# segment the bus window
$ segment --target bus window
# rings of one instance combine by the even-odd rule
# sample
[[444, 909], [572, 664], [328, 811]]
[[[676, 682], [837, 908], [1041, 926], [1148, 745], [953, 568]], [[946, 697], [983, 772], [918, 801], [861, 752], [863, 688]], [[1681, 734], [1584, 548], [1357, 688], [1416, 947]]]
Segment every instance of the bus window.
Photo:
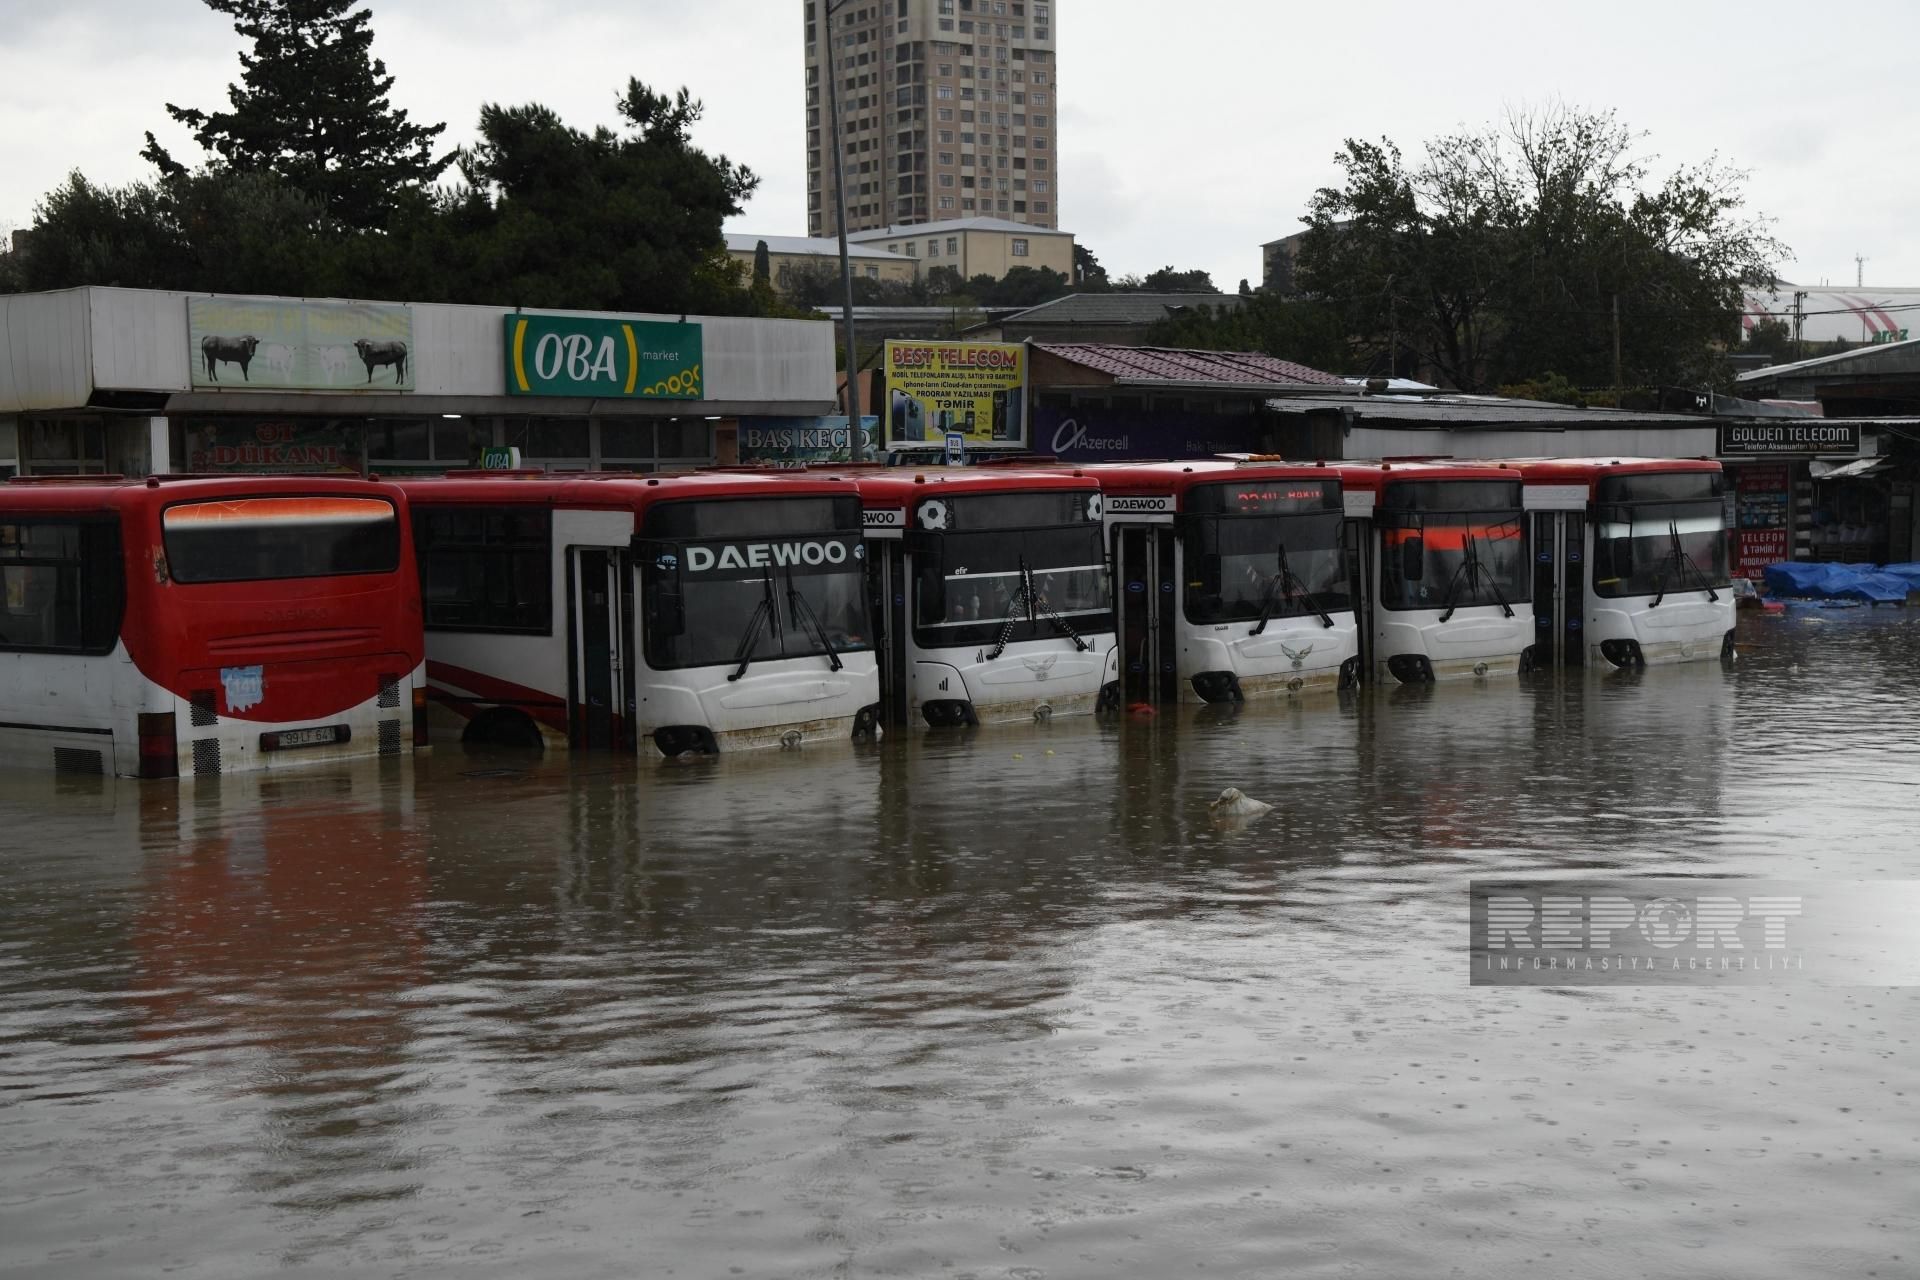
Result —
[[162, 527], [170, 574], [177, 583], [201, 583], [273, 580], [394, 572], [398, 567], [400, 538], [395, 508], [386, 499], [338, 497], [256, 497], [173, 505], [162, 513]]
[[0, 650], [104, 654], [116, 645], [123, 600], [119, 530], [113, 522], [28, 520], [0, 523]]

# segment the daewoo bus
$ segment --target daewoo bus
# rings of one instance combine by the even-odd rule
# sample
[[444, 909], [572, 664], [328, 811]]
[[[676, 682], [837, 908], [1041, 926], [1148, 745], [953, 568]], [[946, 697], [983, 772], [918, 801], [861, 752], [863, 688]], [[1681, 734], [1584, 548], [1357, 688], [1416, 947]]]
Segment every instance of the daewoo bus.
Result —
[[419, 597], [403, 495], [392, 485], [346, 478], [266, 477], [159, 477], [139, 482], [99, 476], [16, 478], [0, 488], [0, 752], [9, 763], [137, 777], [203, 776], [368, 754], [397, 755], [418, 741], [423, 674]]
[[1704, 459], [1519, 459], [1508, 463], [1523, 476], [1533, 544], [1536, 652], [1542, 664], [1589, 665], [1608, 669], [1733, 656], [1734, 604], [1730, 585], [1724, 479], [1720, 463]]
[[967, 468], [849, 469], [863, 504], [875, 599], [883, 601], [883, 678], [889, 724], [970, 725], [1091, 712], [1103, 694], [1117, 696], [1118, 669], [1109, 581], [1102, 543], [1099, 487], [1092, 478], [1069, 469]]
[[1083, 468], [1101, 487], [1114, 574], [1122, 685], [1126, 701], [1234, 703], [1254, 696], [1350, 687], [1359, 679], [1358, 637], [1345, 546], [1343, 489], [1337, 468], [1262, 460], [1196, 460], [1179, 462], [1092, 464]]
[[456, 725], [463, 740], [637, 750], [643, 742], [667, 756], [873, 735], [877, 730], [878, 676], [865, 589], [860, 499], [851, 482], [834, 478], [712, 473], [648, 476], [601, 473], [564, 477], [522, 472], [474, 472], [402, 481], [413, 507], [425, 612], [428, 687], [436, 719]]
[[1532, 662], [1534, 621], [1520, 473], [1493, 464], [1420, 461], [1337, 464], [1346, 491], [1348, 515], [1365, 521], [1368, 550], [1359, 557], [1357, 596], [1373, 618], [1362, 620], [1362, 637], [1372, 650], [1366, 661], [1377, 678], [1389, 676], [1402, 683], [1516, 672]]

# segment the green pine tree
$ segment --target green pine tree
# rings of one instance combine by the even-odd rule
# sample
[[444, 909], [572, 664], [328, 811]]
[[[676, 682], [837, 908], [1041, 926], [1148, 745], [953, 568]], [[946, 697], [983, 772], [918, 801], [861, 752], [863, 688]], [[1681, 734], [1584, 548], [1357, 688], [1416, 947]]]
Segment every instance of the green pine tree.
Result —
[[[388, 98], [395, 79], [371, 52], [370, 10], [349, 11], [352, 0], [203, 0], [211, 9], [233, 16], [237, 32], [253, 42], [251, 53], [242, 53], [242, 81], [229, 87], [230, 110], [210, 112], [167, 104], [168, 114], [194, 131], [194, 139], [235, 173], [272, 173], [318, 201], [330, 219], [347, 228], [374, 229], [388, 225], [405, 201], [435, 181], [453, 160], [452, 154], [435, 159], [432, 146], [446, 125], [417, 125]], [[186, 171], [149, 133], [143, 154], [170, 180]]]

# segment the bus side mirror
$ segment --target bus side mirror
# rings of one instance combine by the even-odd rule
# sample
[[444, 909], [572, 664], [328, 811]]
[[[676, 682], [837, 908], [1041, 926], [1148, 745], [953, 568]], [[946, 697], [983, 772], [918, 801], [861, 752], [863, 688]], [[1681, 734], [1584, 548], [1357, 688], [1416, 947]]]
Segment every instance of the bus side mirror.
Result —
[[946, 576], [942, 549], [937, 539], [926, 539], [916, 551], [917, 591], [917, 619], [924, 623], [937, 623], [947, 620]]
[[1419, 536], [1412, 536], [1405, 539], [1400, 547], [1401, 567], [1400, 575], [1404, 581], [1419, 581], [1425, 578], [1424, 557], [1424, 539]]
[[686, 631], [686, 616], [683, 583], [679, 569], [676, 564], [672, 569], [659, 569], [652, 596], [651, 627], [655, 634], [663, 638], [679, 637]]

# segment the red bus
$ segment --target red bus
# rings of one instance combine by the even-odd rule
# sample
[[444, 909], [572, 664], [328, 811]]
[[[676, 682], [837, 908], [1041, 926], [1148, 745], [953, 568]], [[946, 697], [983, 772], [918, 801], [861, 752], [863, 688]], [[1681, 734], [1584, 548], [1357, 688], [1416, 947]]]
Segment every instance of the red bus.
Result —
[[369, 754], [396, 755], [415, 744], [424, 721], [422, 619], [404, 495], [391, 484], [344, 478], [272, 477], [36, 477], [11, 480], [0, 494], [0, 760], [66, 771], [144, 777], [211, 775]]

